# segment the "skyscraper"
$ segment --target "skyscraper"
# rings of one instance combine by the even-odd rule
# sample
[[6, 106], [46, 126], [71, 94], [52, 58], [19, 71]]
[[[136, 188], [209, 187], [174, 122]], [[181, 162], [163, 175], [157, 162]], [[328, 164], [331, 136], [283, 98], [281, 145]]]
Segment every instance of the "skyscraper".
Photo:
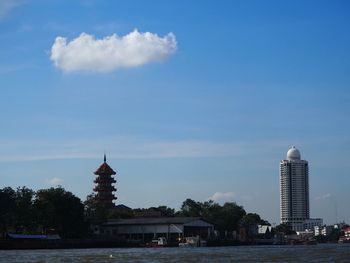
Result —
[[305, 228], [304, 223], [310, 218], [309, 203], [309, 195], [308, 162], [305, 160], [301, 160], [300, 151], [293, 146], [287, 153], [287, 159], [280, 162], [280, 208], [281, 222], [290, 225], [294, 231], [303, 231]]

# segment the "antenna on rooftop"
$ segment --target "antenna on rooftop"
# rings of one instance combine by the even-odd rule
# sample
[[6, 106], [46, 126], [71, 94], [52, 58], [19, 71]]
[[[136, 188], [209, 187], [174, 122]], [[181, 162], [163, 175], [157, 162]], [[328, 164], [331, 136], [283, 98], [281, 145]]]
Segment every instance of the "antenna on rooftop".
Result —
[[337, 200], [335, 200], [335, 211], [336, 223], [338, 223], [338, 213], [337, 204]]

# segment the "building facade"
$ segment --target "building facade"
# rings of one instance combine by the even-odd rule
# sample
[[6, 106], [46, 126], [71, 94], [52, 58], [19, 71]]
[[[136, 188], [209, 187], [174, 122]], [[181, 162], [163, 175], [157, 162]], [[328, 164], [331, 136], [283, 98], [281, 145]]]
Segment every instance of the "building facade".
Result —
[[141, 218], [119, 219], [110, 220], [100, 225], [95, 226], [93, 230], [95, 235], [101, 236], [125, 238], [131, 240], [133, 239], [138, 240], [148, 241], [158, 237], [165, 237], [169, 241], [175, 241], [181, 238], [194, 236], [198, 236], [204, 239], [208, 239], [213, 232], [214, 226], [201, 218], [195, 217], [157, 217], [155, 218]]
[[323, 219], [321, 218], [312, 218], [305, 220], [303, 223], [303, 230], [312, 231], [314, 231], [316, 226], [321, 227], [323, 224]]
[[309, 171], [308, 162], [301, 159], [300, 151], [293, 146], [287, 153], [287, 159], [280, 161], [280, 211], [281, 223], [290, 225], [294, 231], [304, 231], [304, 222], [310, 219], [309, 200]]

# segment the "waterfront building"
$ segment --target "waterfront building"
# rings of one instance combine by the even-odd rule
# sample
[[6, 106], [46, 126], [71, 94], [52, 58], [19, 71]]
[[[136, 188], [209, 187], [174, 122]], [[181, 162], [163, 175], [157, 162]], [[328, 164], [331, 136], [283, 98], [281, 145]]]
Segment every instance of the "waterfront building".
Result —
[[271, 233], [272, 231], [272, 226], [266, 225], [257, 225], [258, 229], [258, 234], [261, 235], [266, 235], [267, 233]]
[[115, 206], [116, 205], [112, 202], [118, 198], [112, 193], [116, 191], [116, 188], [112, 185], [116, 183], [116, 181], [112, 176], [117, 174], [116, 173], [107, 163], [106, 160], [106, 155], [104, 155], [104, 161], [100, 166], [94, 173], [98, 177], [93, 181], [96, 185], [94, 189], [96, 193], [96, 197], [97, 201], [100, 205], [105, 207], [108, 208], [114, 208]]
[[337, 224], [333, 224], [335, 225], [329, 225], [315, 226], [314, 228], [315, 232], [315, 236], [321, 235], [325, 236], [329, 236], [335, 228], [336, 229], [340, 229], [341, 231], [342, 227], [338, 227], [340, 226]]
[[321, 235], [322, 231], [322, 227], [318, 226], [314, 226], [314, 236], [318, 236]]
[[343, 229], [344, 235], [340, 237], [340, 240], [343, 242], [350, 243], [350, 227], [346, 227]]
[[196, 236], [200, 236], [201, 238], [208, 239], [213, 232], [214, 226], [210, 223], [199, 217], [157, 217], [153, 218], [141, 218], [117, 219], [109, 220], [103, 224], [97, 225], [93, 228], [94, 234], [98, 236], [123, 238], [131, 240], [139, 240], [148, 241], [158, 237], [166, 237], [168, 241], [174, 241], [180, 238]]
[[303, 230], [314, 231], [314, 230], [316, 226], [321, 227], [323, 224], [323, 219], [321, 218], [308, 218], [310, 219], [306, 219], [303, 223]]
[[327, 236], [330, 235], [334, 228], [334, 226], [332, 225], [326, 225], [322, 228], [321, 233], [323, 236]]
[[310, 218], [309, 203], [309, 171], [308, 162], [305, 160], [301, 160], [301, 155], [299, 150], [294, 145], [287, 153], [287, 159], [280, 161], [280, 207], [281, 223], [290, 225], [294, 231], [304, 231], [304, 222]]

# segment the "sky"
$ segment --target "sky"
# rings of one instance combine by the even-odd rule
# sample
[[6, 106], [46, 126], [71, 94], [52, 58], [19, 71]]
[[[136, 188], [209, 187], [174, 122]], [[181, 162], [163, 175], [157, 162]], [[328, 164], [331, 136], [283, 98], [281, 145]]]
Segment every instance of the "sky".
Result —
[[221, 204], [230, 200], [244, 206], [246, 212], [254, 212], [274, 224], [279, 224], [279, 161], [285, 158], [289, 148], [294, 145], [300, 150], [302, 158], [309, 161], [310, 173], [310, 203], [311, 217], [320, 217], [329, 224], [344, 220], [350, 222], [349, 198], [350, 170], [350, 2], [346, 1], [224, 1], [187, 1], [183, 0], [173, 1], [33, 0], [0, 0], [0, 188], [26, 186], [35, 190], [60, 185], [83, 200], [92, 192], [95, 171], [103, 161], [104, 151], [111, 167], [117, 171], [117, 204], [124, 204], [133, 208], [165, 205], [178, 209], [186, 198], [202, 201], [212, 199]]

